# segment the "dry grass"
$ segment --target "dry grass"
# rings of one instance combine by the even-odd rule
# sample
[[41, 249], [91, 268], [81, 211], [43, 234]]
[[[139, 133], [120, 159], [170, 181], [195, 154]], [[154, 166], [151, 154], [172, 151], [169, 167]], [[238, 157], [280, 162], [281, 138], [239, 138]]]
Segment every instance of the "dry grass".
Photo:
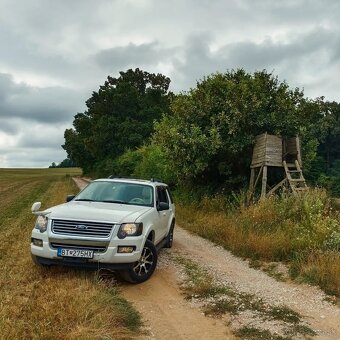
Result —
[[324, 289], [328, 293], [340, 297], [340, 253], [335, 251], [330, 251], [324, 252], [316, 251], [308, 253], [306, 256], [292, 262], [290, 271], [293, 277], [297, 277], [309, 283], [318, 285]]
[[180, 225], [230, 250], [237, 255], [255, 260], [270, 261], [283, 261], [291, 264], [293, 277], [301, 279], [319, 285], [327, 292], [340, 296], [340, 216], [339, 212], [333, 211], [330, 201], [324, 191], [312, 190], [302, 198], [286, 197], [268, 199], [253, 205], [248, 208], [241, 204], [237, 209], [231, 205], [226, 204], [226, 199], [222, 197], [211, 198], [211, 203], [207, 197], [195, 204], [185, 204], [177, 203], [177, 220]]
[[[139, 314], [133, 309], [129, 303], [120, 297], [117, 287], [113, 284], [105, 282], [94, 272], [77, 271], [66, 268], [41, 268], [36, 266], [31, 262], [29, 249], [31, 229], [34, 223], [34, 218], [30, 212], [30, 207], [33, 201], [41, 200], [46, 207], [63, 202], [67, 194], [78, 191], [70, 177], [61, 169], [43, 171], [39, 170], [19, 171], [0, 170], [0, 191], [6, 193], [0, 203], [1, 220], [0, 227], [0, 338], [6, 339], [23, 338], [61, 338], [65, 339], [86, 338], [125, 338], [135, 336], [141, 323]], [[78, 172], [73, 170], [71, 175]]]
[[227, 216], [224, 212], [207, 212], [201, 211], [193, 207], [177, 204], [176, 209], [177, 209], [178, 223], [185, 228], [198, 234], [233, 251], [235, 254], [256, 259], [264, 259], [276, 261], [281, 259], [290, 252], [291, 246], [290, 237], [281, 231], [264, 232], [253, 228], [243, 228], [239, 223], [236, 215]]

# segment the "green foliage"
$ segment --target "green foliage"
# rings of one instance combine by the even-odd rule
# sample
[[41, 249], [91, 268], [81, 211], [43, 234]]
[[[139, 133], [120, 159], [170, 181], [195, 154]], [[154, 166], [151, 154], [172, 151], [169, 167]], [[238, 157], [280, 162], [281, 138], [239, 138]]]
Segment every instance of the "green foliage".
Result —
[[87, 110], [76, 115], [73, 124], [75, 129], [66, 129], [65, 134], [65, 143], [63, 147], [67, 152], [70, 158], [75, 160], [87, 173], [96, 170], [97, 173], [105, 174], [111, 166], [110, 162], [120, 156], [128, 149], [133, 150], [146, 142], [153, 131], [153, 121], [160, 118], [161, 114], [168, 111], [170, 97], [168, 90], [170, 79], [160, 74], [152, 74], [141, 70], [137, 69], [120, 72], [119, 78], [108, 77], [106, 82], [99, 88], [98, 92], [93, 92], [92, 96], [86, 102]]
[[327, 170], [331, 168], [335, 160], [340, 159], [340, 104], [336, 102], [329, 102], [321, 102], [320, 106], [322, 113], [322, 118], [317, 125], [317, 130], [319, 135], [320, 145], [318, 152], [322, 156], [326, 163]]
[[168, 163], [163, 151], [161, 147], [155, 144], [151, 144], [138, 149], [141, 156], [141, 161], [137, 165], [135, 169], [133, 174], [138, 177], [149, 178], [158, 178], [171, 185], [176, 183], [176, 180], [172, 171], [172, 166]]
[[134, 176], [135, 170], [137, 166], [142, 160], [142, 154], [139, 149], [133, 151], [128, 149], [125, 153], [120, 156], [113, 162], [114, 166], [113, 173], [114, 175], [125, 176]]
[[[326, 102], [322, 96], [313, 100], [305, 98], [303, 92], [297, 88], [293, 89], [266, 70], [248, 73], [242, 69], [213, 74], [198, 82], [195, 88], [175, 96], [168, 91], [170, 79], [160, 74], [152, 74], [138, 69], [121, 72], [118, 78], [108, 77], [106, 82], [86, 101], [87, 109], [83, 112], [76, 115], [73, 123], [74, 128], [65, 130], [65, 143], [63, 147], [67, 152], [69, 157], [87, 173], [98, 176], [104, 176], [112, 174], [145, 177], [159, 177], [174, 184], [184, 185], [187, 190], [195, 190], [199, 187], [203, 194], [220, 192], [224, 189], [238, 191], [247, 187], [249, 175], [249, 168], [255, 136], [266, 131], [271, 134], [287, 136], [299, 135], [302, 142], [302, 150], [304, 173], [307, 179], [313, 184], [324, 186], [335, 196], [340, 196], [340, 104], [335, 102]], [[268, 180], [277, 181], [274, 176]]]
[[151, 144], [146, 146], [143, 146], [135, 150], [129, 150], [117, 158], [112, 163], [112, 169], [111, 173], [121, 176], [129, 176], [141, 178], [158, 178], [169, 184], [174, 184], [176, 180], [167, 161], [161, 148], [155, 144]]
[[171, 104], [171, 114], [164, 115], [161, 121], [156, 124], [155, 141], [162, 145], [168, 160], [172, 165], [176, 176], [183, 183], [203, 183], [214, 181], [218, 183], [222, 183], [229, 180], [235, 187], [239, 187], [247, 176], [251, 157], [253, 143], [256, 135], [265, 131], [269, 133], [290, 136], [301, 133], [304, 137], [306, 151], [309, 157], [315, 156], [315, 149], [317, 145], [315, 138], [307, 133], [311, 120], [318, 116], [318, 104], [304, 99], [303, 92], [298, 89], [291, 90], [285, 82], [279, 82], [278, 78], [265, 71], [257, 72], [250, 74], [241, 69], [223, 74], [217, 73], [212, 75], [199, 82], [196, 88], [175, 97]]
[[[316, 100], [321, 114], [320, 118], [314, 121], [314, 124], [311, 129], [318, 140], [317, 156], [306, 173], [306, 177], [314, 184], [320, 185], [326, 188], [334, 195], [340, 197], [340, 103], [323, 101], [323, 97]], [[305, 154], [307, 159], [311, 159], [309, 154]]]

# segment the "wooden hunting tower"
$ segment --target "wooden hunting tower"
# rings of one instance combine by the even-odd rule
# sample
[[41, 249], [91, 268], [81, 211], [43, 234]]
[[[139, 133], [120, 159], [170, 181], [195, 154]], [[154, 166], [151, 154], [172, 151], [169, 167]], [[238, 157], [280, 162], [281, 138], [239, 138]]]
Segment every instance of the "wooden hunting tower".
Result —
[[[249, 200], [253, 195], [262, 173], [262, 181], [261, 198], [271, 194], [283, 186], [289, 186], [294, 194], [297, 194], [298, 192], [307, 190], [307, 186], [302, 173], [302, 166], [300, 142], [298, 136], [289, 138], [264, 133], [256, 137], [251, 165], [251, 172], [249, 192]], [[272, 167], [279, 167], [284, 169], [284, 179], [282, 180], [271, 188], [268, 188], [267, 182], [268, 168]]]

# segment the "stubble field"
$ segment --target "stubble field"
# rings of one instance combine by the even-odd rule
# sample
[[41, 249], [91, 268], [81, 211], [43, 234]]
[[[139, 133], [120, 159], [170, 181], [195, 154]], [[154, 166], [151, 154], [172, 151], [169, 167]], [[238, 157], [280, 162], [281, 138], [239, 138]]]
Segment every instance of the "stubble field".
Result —
[[127, 301], [121, 297], [115, 284], [102, 279], [98, 273], [64, 268], [40, 268], [32, 263], [30, 255], [30, 234], [36, 218], [31, 214], [30, 209], [33, 202], [41, 200], [43, 209], [64, 202], [67, 194], [79, 192], [71, 177], [80, 174], [80, 170], [75, 168], [69, 169], [0, 169], [0, 314], [0, 339], [29, 338], [61, 338], [66, 339], [83, 338], [126, 338], [134, 337], [140, 326], [140, 317]]

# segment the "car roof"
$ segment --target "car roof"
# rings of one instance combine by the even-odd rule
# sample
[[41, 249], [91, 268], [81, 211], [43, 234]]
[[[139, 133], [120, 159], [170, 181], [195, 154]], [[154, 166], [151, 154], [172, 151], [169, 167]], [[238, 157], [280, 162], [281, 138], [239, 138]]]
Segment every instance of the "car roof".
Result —
[[154, 179], [148, 180], [144, 179], [130, 178], [117, 177], [115, 178], [103, 178], [94, 180], [94, 182], [100, 181], [103, 182], [121, 182], [125, 183], [144, 184], [144, 185], [147, 184], [152, 186], [163, 185], [161, 186], [166, 186], [168, 185], [160, 181]]

